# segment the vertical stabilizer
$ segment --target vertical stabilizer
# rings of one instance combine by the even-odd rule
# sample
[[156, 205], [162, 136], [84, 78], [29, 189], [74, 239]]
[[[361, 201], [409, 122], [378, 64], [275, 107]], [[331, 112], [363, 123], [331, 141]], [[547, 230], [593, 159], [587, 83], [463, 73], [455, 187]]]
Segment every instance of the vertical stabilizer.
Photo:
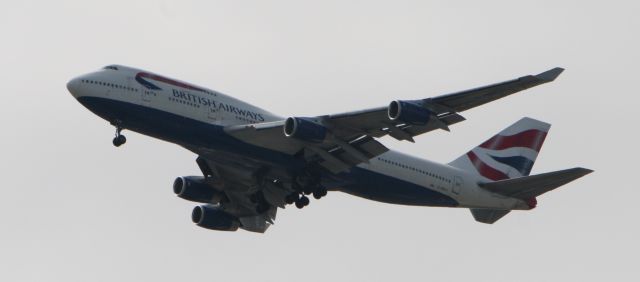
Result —
[[548, 132], [550, 128], [550, 124], [530, 118], [525, 117], [515, 123], [452, 162], [449, 165], [475, 173], [491, 181], [496, 181], [520, 177], [529, 175], [539, 153]]

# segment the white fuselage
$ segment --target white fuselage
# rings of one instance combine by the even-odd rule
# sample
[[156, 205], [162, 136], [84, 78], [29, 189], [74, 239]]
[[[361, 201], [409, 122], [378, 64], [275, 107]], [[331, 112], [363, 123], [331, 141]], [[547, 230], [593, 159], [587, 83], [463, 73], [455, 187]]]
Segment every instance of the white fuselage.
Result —
[[[96, 98], [129, 104], [143, 107], [207, 124], [223, 127], [237, 125], [283, 120], [283, 118], [264, 110], [218, 92], [190, 84], [159, 76], [145, 71], [122, 66], [112, 66], [99, 71], [78, 77], [69, 82], [68, 87], [73, 96], [97, 114], [111, 122], [116, 118], [108, 113], [96, 110], [84, 102]], [[404, 185], [399, 183], [407, 183], [442, 194], [456, 201], [457, 207], [503, 209], [530, 209], [522, 200], [506, 197], [490, 192], [478, 186], [478, 183], [491, 181], [481, 176], [451, 166], [433, 162], [397, 152], [390, 151], [371, 159], [369, 163], [360, 164], [357, 168], [364, 173], [371, 173], [391, 179], [394, 185]], [[367, 196], [355, 190], [345, 192], [371, 199], [386, 202], [404, 204], [395, 200], [386, 200], [377, 196]], [[409, 201], [405, 204], [423, 205]], [[152, 124], [153, 119], [144, 121]], [[156, 138], [158, 134], [150, 134]], [[173, 138], [166, 139], [175, 142]], [[116, 110], [125, 110], [123, 107]], [[402, 198], [402, 194], [396, 196]]]

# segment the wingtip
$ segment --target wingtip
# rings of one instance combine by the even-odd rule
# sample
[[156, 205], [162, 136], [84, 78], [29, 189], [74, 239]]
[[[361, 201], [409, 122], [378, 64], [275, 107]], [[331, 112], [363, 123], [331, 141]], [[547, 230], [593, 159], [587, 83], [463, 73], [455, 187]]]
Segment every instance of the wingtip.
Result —
[[537, 78], [542, 80], [548, 82], [554, 81], [564, 70], [564, 68], [558, 67], [552, 69], [536, 75]]
[[582, 168], [585, 173], [585, 174], [589, 174], [594, 172], [594, 170], [585, 168]]
[[595, 171], [593, 170], [581, 167], [576, 167], [575, 169], [580, 172], [580, 173], [582, 176], [587, 175]]

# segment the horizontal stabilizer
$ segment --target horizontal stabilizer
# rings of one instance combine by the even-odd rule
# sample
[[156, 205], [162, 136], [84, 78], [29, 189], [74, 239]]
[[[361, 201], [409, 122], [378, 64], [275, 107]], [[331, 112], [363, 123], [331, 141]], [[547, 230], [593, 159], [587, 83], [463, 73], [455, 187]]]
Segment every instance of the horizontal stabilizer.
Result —
[[475, 220], [482, 223], [492, 224], [503, 217], [508, 214], [511, 210], [486, 209], [478, 209], [472, 208], [470, 210]]
[[559, 187], [579, 178], [594, 171], [584, 168], [577, 167], [569, 169], [535, 175], [486, 183], [479, 185], [483, 188], [492, 192], [506, 196], [525, 200], [530, 199]]

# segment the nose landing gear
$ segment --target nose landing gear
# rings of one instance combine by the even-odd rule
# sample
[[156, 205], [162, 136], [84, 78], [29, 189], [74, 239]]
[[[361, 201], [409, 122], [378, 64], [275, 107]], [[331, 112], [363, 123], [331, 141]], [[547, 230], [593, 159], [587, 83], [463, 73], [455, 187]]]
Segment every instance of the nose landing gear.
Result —
[[114, 146], [118, 147], [126, 143], [126, 137], [123, 135], [119, 135], [115, 137], [114, 136], [113, 142], [112, 140]]
[[120, 123], [115, 123], [116, 129], [116, 133], [114, 138], [112, 142], [115, 147], [118, 147], [126, 143], [126, 138], [125, 136], [121, 134], [121, 132], [123, 129], [122, 127], [118, 125]]

